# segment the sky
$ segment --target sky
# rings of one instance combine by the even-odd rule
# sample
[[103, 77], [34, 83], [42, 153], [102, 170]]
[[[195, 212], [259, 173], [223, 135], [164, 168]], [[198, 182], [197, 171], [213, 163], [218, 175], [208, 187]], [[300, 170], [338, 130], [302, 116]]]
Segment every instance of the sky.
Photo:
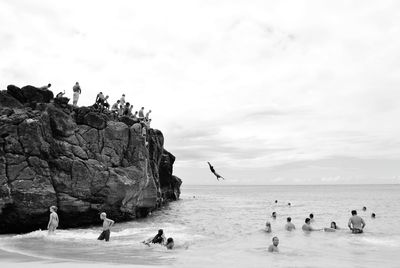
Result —
[[[223, 0], [98, 1], [54, 0], [42, 1], [0, 0], [0, 88], [5, 89], [8, 84], [42, 86], [50, 82], [55, 93], [65, 90], [67, 96], [71, 97], [73, 84], [78, 80], [83, 91], [78, 105], [92, 105], [99, 91], [109, 96], [112, 104], [124, 93], [135, 110], [143, 106], [152, 110], [152, 126], [164, 132], [166, 148], [177, 157], [173, 172], [187, 184], [353, 184], [400, 183], [400, 1], [293, 1]], [[209, 171], [207, 160], [227, 179], [222, 182], [217, 181]]]

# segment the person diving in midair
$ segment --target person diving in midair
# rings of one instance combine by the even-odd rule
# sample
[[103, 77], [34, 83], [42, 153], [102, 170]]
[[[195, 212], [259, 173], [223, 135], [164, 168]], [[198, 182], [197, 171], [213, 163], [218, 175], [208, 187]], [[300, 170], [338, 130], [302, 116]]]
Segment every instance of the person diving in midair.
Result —
[[222, 176], [217, 173], [214, 168], [210, 163], [211, 162], [207, 162], [212, 173], [216, 176], [216, 177], [218, 181], [220, 177], [221, 178], [224, 180], [225, 180]]

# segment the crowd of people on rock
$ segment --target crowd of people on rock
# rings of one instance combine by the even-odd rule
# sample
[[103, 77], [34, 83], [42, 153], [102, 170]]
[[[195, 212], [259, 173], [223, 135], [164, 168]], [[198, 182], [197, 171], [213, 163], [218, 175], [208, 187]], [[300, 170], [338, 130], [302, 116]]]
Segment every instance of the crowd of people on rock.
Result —
[[[159, 229], [157, 234], [153, 237], [141, 242], [149, 246], [152, 244], [157, 244], [165, 246], [168, 249], [173, 249], [174, 245], [174, 241], [172, 237], [166, 238], [163, 229]], [[108, 218], [106, 212], [100, 213], [100, 218], [103, 222], [102, 227], [102, 231], [97, 240], [105, 240], [107, 243], [110, 239], [111, 229], [116, 222]], [[50, 234], [54, 234], [59, 224], [59, 220], [57, 212], [57, 207], [52, 205], [49, 209], [50, 211], [50, 215], [49, 222], [47, 226], [48, 232]]]
[[[363, 233], [364, 228], [366, 225], [364, 219], [357, 215], [357, 211], [352, 209], [351, 214], [348, 223], [348, 227], [353, 234], [358, 234]], [[330, 232], [334, 232], [338, 230], [341, 230], [333, 220], [330, 224], [330, 227], [320, 228], [314, 228], [311, 224], [314, 220], [314, 215], [312, 212], [305, 220], [302, 226], [302, 230], [305, 232], [320, 231]], [[279, 244], [279, 238], [275, 236], [272, 240], [272, 245], [269, 246], [268, 249], [269, 252], [279, 252], [278, 246]], [[292, 221], [291, 217], [286, 217], [286, 223], [284, 227], [285, 230], [290, 232], [295, 230], [296, 228]], [[271, 223], [267, 220], [265, 230], [267, 233], [271, 233], [272, 231]], [[277, 218], [277, 214], [274, 210], [271, 215], [274, 220]], [[370, 218], [375, 218], [377, 214], [372, 213]], [[361, 210], [365, 211], [368, 209], [364, 206]], [[276, 199], [275, 204], [279, 202]], [[291, 203], [288, 203], [288, 206], [291, 206]]]
[[[109, 96], [102, 93], [104, 92], [99, 92], [96, 97], [95, 102], [93, 106], [96, 110], [100, 112], [104, 112], [108, 111], [118, 117], [124, 116], [132, 119], [138, 123], [142, 123], [144, 126], [141, 131], [142, 132], [142, 136], [146, 138], [147, 131], [150, 127], [152, 119], [150, 118], [151, 110], [145, 112], [145, 108], [142, 106], [140, 110], [133, 112], [133, 105], [125, 100], [125, 94], [122, 94], [121, 98], [119, 99], [111, 106], [109, 102]], [[76, 82], [72, 89], [73, 89], [73, 106], [77, 108], [78, 101], [82, 91], [78, 81]], [[58, 93], [55, 98], [58, 99], [64, 98], [65, 91]], [[49, 89], [51, 86], [50, 82], [49, 84], [39, 88], [41, 89]]]

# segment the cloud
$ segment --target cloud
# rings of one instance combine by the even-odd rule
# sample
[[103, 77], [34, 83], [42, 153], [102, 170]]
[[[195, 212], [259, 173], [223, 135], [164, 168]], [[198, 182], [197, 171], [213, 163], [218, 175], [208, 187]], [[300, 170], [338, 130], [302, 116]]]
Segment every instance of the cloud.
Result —
[[[316, 164], [327, 167], [327, 159], [339, 157], [358, 166], [365, 166], [356, 159], [381, 159], [391, 164], [400, 156], [400, 127], [396, 120], [400, 114], [399, 70], [400, 22], [396, 13], [400, 4], [392, 1], [336, 2], [312, 2], [242, 1], [120, 1], [116, 4], [109, 1], [13, 1], [0, 1], [0, 24], [8, 26], [0, 28], [0, 88], [6, 88], [7, 84], [25, 85], [31, 84], [40, 86], [51, 81], [56, 92], [63, 90], [71, 97], [73, 84], [78, 80], [84, 89], [79, 104], [91, 105], [99, 91], [105, 92], [114, 101], [124, 93], [136, 109], [142, 106], [153, 109], [153, 127], [161, 129], [165, 136], [165, 146], [177, 156], [176, 172], [192, 177], [191, 182], [202, 181], [200, 169], [205, 159], [214, 162], [239, 183], [250, 175], [255, 182], [264, 183], [264, 174], [274, 173], [268, 179], [284, 179], [292, 182], [317, 183], [335, 178], [339, 181], [352, 180], [366, 173], [360, 168], [355, 172], [351, 165], [342, 165], [339, 160], [332, 161], [332, 169], [316, 168]], [[369, 163], [370, 171], [378, 177], [378, 173], [399, 177], [392, 168], [390, 174], [385, 171], [386, 165]], [[304, 177], [284, 169], [293, 170], [300, 163], [308, 168], [301, 168]], [[340, 167], [349, 172], [329, 172]]]

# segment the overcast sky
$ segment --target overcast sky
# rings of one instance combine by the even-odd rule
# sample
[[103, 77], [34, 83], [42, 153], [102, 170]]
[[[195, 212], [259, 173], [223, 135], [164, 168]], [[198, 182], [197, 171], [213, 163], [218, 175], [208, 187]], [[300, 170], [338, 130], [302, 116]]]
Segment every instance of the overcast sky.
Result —
[[212, 162], [218, 172], [227, 178], [226, 184], [325, 184], [348, 183], [400, 183], [400, 1], [256, 1], [212, 0], [154, 1], [38, 1], [0, 0], [0, 88], [5, 89], [8, 84], [41, 86], [51, 82], [55, 93], [65, 90], [71, 98], [73, 84], [78, 80], [83, 90], [79, 105], [92, 105], [99, 90], [108, 95], [113, 103], [123, 92], [136, 109], [142, 106], [152, 109], [153, 127], [162, 130], [166, 138], [165, 147], [177, 157], [175, 172], [187, 184], [209, 184], [218, 183], [208, 170], [206, 161]]

